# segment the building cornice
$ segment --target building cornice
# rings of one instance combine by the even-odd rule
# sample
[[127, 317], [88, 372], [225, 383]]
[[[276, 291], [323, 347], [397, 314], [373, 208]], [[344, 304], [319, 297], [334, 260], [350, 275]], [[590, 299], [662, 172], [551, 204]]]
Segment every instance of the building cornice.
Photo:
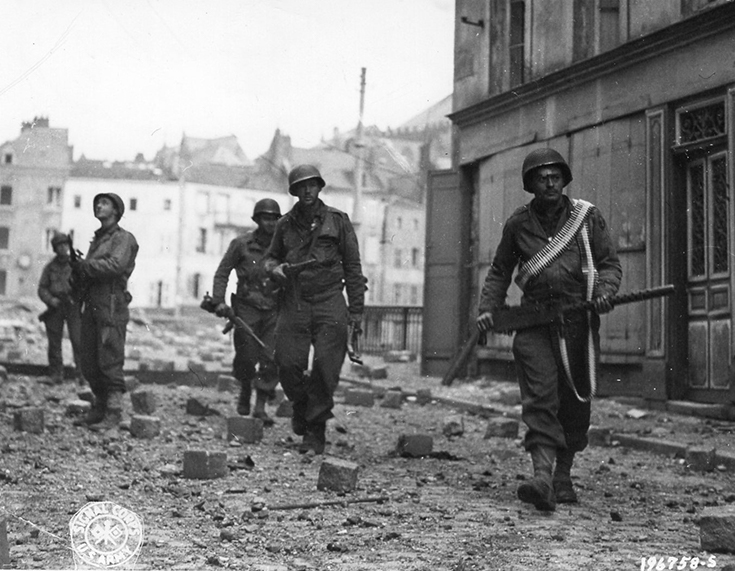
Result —
[[675, 50], [735, 28], [735, 2], [730, 2], [683, 20], [640, 38], [625, 43], [607, 52], [581, 61], [505, 92], [449, 114], [449, 119], [460, 128], [469, 126], [574, 88], [580, 85], [637, 65], [644, 61]]

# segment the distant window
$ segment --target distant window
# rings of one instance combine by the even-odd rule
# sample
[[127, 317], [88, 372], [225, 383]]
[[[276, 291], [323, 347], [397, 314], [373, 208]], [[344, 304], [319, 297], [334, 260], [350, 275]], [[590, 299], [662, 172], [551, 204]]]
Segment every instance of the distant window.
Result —
[[620, 0], [600, 0], [599, 9], [599, 52], [607, 51], [617, 46], [620, 42]]
[[4, 185], [4, 186], [0, 187], [0, 205], [12, 205], [12, 186], [8, 186]]
[[525, 80], [524, 68], [525, 66], [525, 2], [521, 0], [512, 0], [510, 6], [509, 62], [510, 74], [510, 86], [513, 87], [523, 84]]
[[396, 226], [399, 231], [402, 227], [402, 219], [401, 217], [397, 217], [396, 222]]
[[171, 209], [172, 203], [170, 199], [165, 199], [163, 205], [164, 210], [166, 211], [170, 211]]
[[47, 195], [47, 204], [54, 206], [61, 206], [61, 188], [53, 186], [48, 188]]
[[0, 295], [6, 295], [7, 274], [7, 270], [0, 270]]
[[413, 305], [419, 305], [419, 290], [418, 286], [412, 285], [410, 288], [410, 304]]
[[13, 162], [13, 157], [12, 153], [5, 153], [3, 157], [3, 163], [6, 164], [12, 164]]
[[402, 288], [401, 284], [394, 284], [393, 287], [393, 294], [394, 300], [393, 300], [395, 304], [400, 304], [402, 301]]
[[75, 195], [74, 198], [74, 208], [78, 209], [81, 208], [82, 197], [79, 195]]
[[418, 268], [420, 264], [420, 250], [417, 248], [413, 248], [411, 252], [412, 267], [414, 268]]
[[419, 221], [418, 219], [414, 219], [413, 222], [414, 231], [418, 231], [419, 229]]
[[201, 274], [197, 273], [192, 275], [192, 296], [196, 299], [200, 298], [201, 278]]
[[8, 249], [9, 245], [9, 233], [10, 229], [7, 227], [0, 227], [0, 249], [4, 250]]
[[131, 198], [130, 201], [130, 210], [133, 211], [137, 210], [137, 198]]
[[402, 250], [400, 249], [395, 249], [394, 252], [394, 268], [398, 268], [402, 267]]
[[197, 252], [204, 253], [206, 252], [207, 240], [207, 229], [203, 228], [200, 228], [198, 238], [196, 249]]

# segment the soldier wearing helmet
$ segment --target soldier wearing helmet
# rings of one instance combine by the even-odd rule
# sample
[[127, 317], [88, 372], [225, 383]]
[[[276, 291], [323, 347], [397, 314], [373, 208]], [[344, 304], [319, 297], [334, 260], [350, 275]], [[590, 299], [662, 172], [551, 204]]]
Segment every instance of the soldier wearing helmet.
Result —
[[126, 390], [123, 371], [127, 323], [129, 319], [129, 304], [132, 298], [127, 288], [129, 278], [135, 267], [135, 262], [139, 247], [133, 234], [121, 228], [118, 223], [125, 211], [123, 199], [115, 193], [100, 193], [93, 198], [93, 213], [100, 223], [84, 259], [72, 263], [74, 273], [82, 287], [82, 312], [81, 323], [82, 371], [96, 398], [83, 423], [96, 430], [104, 430], [116, 427], [122, 419], [122, 396]]
[[39, 281], [38, 294], [47, 307], [41, 318], [45, 325], [48, 342], [48, 352], [49, 376], [53, 384], [61, 383], [64, 378], [62, 344], [64, 326], [65, 322], [71, 343], [76, 367], [77, 380], [83, 382], [80, 357], [80, 307], [77, 293], [72, 276], [70, 257], [71, 240], [69, 235], [55, 231], [51, 241], [51, 245], [56, 255], [44, 268]]
[[225, 316], [228, 310], [225, 299], [230, 273], [235, 270], [237, 277], [237, 288], [230, 301], [236, 315], [245, 321], [268, 348], [266, 355], [254, 339], [239, 329], [234, 330], [234, 340], [235, 355], [233, 363], [233, 376], [241, 383], [237, 406], [237, 413], [247, 417], [251, 412], [251, 394], [254, 385], [257, 399], [251, 416], [262, 419], [265, 425], [272, 425], [273, 421], [265, 409], [267, 401], [275, 397], [275, 389], [278, 383], [278, 375], [273, 359], [273, 353], [277, 303], [277, 287], [267, 274], [262, 263], [263, 257], [270, 244], [276, 224], [282, 213], [278, 202], [270, 198], [264, 198], [255, 203], [252, 219], [258, 227], [232, 240], [214, 275], [212, 302], [216, 305], [215, 314]]
[[[289, 192], [299, 199], [293, 208], [279, 220], [266, 260], [266, 266], [276, 280], [283, 284], [283, 300], [280, 308], [276, 334], [276, 356], [281, 384], [286, 395], [293, 405], [292, 429], [295, 434], [304, 437], [299, 451], [323, 454], [326, 443], [326, 423], [332, 417], [333, 397], [347, 350], [348, 328], [359, 331], [364, 306], [365, 280], [362, 271], [357, 237], [348, 215], [327, 205], [318, 197], [326, 183], [314, 165], [299, 165], [289, 173]], [[294, 265], [311, 260], [315, 262], [298, 274], [289, 271]], [[313, 364], [310, 374], [306, 372], [313, 347]]]
[[594, 302], [594, 311], [565, 312], [563, 327], [549, 325], [519, 330], [513, 339], [513, 351], [522, 397], [522, 418], [527, 427], [524, 444], [532, 459], [534, 476], [520, 485], [517, 491], [520, 500], [532, 504], [539, 510], [553, 511], [557, 503], [573, 503], [578, 501], [570, 476], [575, 454], [586, 448], [590, 416], [590, 401], [594, 393], [599, 343], [599, 316], [613, 308], [608, 298], [617, 292], [622, 274], [621, 266], [603, 216], [595, 206], [583, 200], [573, 200], [564, 194], [564, 189], [572, 180], [572, 171], [561, 154], [545, 147], [531, 152], [523, 162], [521, 176], [524, 190], [532, 194], [534, 199], [514, 212], [507, 221], [482, 291], [477, 322], [480, 331], [493, 330], [492, 312], [504, 304], [514, 271], [518, 270], [515, 281], [523, 293], [521, 304], [557, 302], [566, 303], [588, 300]]

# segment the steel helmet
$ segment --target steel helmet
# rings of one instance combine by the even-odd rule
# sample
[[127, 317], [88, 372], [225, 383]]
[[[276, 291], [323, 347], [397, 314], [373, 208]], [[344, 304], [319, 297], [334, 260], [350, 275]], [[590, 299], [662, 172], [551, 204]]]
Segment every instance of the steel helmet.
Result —
[[298, 183], [310, 179], [317, 179], [322, 188], [324, 187], [326, 183], [321, 176], [319, 170], [314, 166], [309, 164], [305, 164], [294, 167], [290, 172], [288, 177], [289, 187], [289, 193], [295, 195], [292, 188]]
[[277, 201], [273, 199], [269, 198], [265, 198], [260, 200], [255, 204], [252, 217], [254, 219], [261, 214], [274, 214], [280, 217], [281, 215], [280, 207]]
[[117, 210], [119, 215], [118, 220], [123, 216], [125, 209], [124, 202], [122, 198], [118, 195], [114, 193], [100, 193], [95, 196], [93, 200], [93, 213], [96, 206], [97, 201], [101, 198], [108, 198], [113, 204]]
[[570, 168], [560, 153], [550, 148], [543, 148], [530, 152], [524, 160], [522, 167], [522, 177], [524, 190], [531, 192], [528, 188], [527, 176], [534, 169], [545, 166], [556, 166], [561, 169], [565, 187], [573, 180]]
[[71, 240], [69, 235], [63, 233], [58, 231], [54, 231], [53, 237], [51, 239], [51, 244], [54, 249], [58, 244], [66, 243], [71, 244]]

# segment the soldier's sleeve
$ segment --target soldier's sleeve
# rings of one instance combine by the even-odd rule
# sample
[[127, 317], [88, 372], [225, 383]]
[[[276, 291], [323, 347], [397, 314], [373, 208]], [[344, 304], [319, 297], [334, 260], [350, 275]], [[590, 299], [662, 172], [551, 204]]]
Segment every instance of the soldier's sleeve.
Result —
[[598, 274], [598, 283], [595, 294], [596, 296], [615, 295], [620, 287], [622, 275], [622, 268], [605, 220], [597, 208], [590, 213], [590, 228], [592, 233], [593, 253]]
[[49, 265], [47, 264], [43, 270], [39, 281], [38, 292], [39, 297], [45, 304], [49, 305], [54, 298], [49, 289], [50, 283], [50, 276]]
[[497, 249], [491, 266], [486, 276], [482, 290], [478, 310], [479, 314], [490, 311], [505, 304], [507, 291], [512, 279], [513, 272], [519, 260], [515, 247], [515, 238], [510, 224], [506, 221], [501, 239]]
[[212, 300], [214, 304], [224, 303], [230, 274], [236, 265], [238, 256], [238, 238], [231, 241], [226, 252], [219, 264], [217, 269], [214, 274], [212, 292]]
[[108, 278], [124, 275], [135, 262], [138, 249], [138, 245], [134, 237], [131, 233], [118, 231], [111, 236], [111, 245], [109, 251], [97, 258], [86, 259], [82, 263], [82, 267], [85, 274], [93, 279]]
[[341, 243], [342, 261], [349, 312], [354, 315], [362, 314], [364, 310], [364, 300], [366, 288], [366, 279], [362, 272], [361, 262], [359, 248], [359, 243], [354, 228], [346, 213], [342, 218], [342, 230]]

